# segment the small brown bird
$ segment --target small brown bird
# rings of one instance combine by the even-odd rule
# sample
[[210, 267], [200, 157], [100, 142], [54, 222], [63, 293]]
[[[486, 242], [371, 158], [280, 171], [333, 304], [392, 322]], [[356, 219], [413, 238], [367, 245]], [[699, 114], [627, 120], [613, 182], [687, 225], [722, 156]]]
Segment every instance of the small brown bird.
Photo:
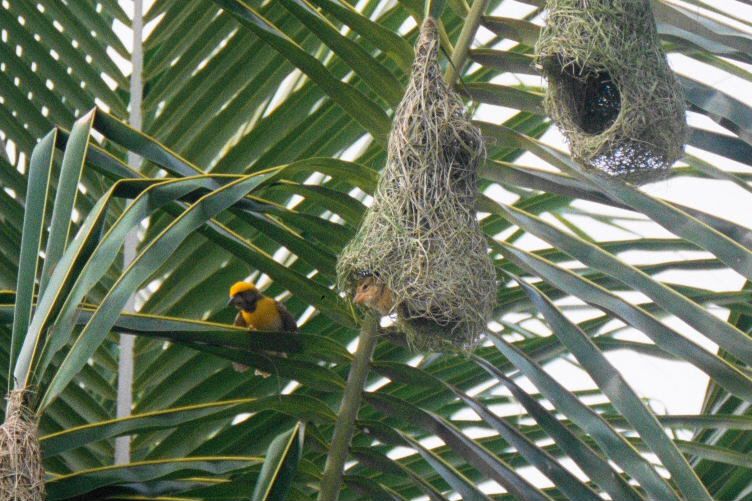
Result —
[[[296, 321], [283, 305], [272, 298], [265, 296], [259, 292], [255, 285], [247, 282], [237, 282], [230, 289], [229, 293], [230, 299], [228, 305], [234, 306], [238, 311], [234, 325], [248, 328], [252, 330], [263, 331], [279, 331], [296, 333], [298, 328]], [[247, 366], [237, 363], [233, 363], [233, 368], [240, 373], [248, 370]], [[267, 378], [269, 374], [256, 369], [255, 374]], [[268, 352], [271, 354], [286, 357], [285, 353]]]
[[392, 291], [381, 281], [374, 274], [364, 274], [357, 282], [355, 294], [353, 298], [354, 303], [363, 305], [374, 310], [382, 315], [389, 315], [393, 310], [395, 305]]

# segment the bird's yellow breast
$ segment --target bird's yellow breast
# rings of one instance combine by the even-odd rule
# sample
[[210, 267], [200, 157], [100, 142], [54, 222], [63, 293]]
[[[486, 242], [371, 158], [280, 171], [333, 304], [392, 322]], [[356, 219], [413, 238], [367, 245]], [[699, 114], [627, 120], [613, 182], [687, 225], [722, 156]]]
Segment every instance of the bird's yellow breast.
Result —
[[245, 323], [251, 328], [257, 330], [279, 331], [283, 330], [283, 324], [276, 301], [272, 298], [264, 297], [258, 300], [255, 312], [241, 311]]

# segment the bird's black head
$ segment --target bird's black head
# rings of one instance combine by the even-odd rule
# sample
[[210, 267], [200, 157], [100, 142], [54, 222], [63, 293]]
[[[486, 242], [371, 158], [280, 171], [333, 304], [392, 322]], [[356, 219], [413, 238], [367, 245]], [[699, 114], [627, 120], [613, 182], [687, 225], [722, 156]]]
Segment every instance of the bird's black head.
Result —
[[239, 293], [230, 298], [228, 305], [233, 306], [239, 310], [250, 312], [254, 312], [256, 308], [258, 300], [263, 296], [256, 290], [248, 290]]

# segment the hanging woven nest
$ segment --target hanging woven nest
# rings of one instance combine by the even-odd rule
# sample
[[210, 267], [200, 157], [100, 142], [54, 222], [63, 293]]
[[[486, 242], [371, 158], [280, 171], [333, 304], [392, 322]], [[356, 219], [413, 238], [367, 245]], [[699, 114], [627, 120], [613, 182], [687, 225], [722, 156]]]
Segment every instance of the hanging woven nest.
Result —
[[356, 235], [340, 255], [337, 269], [339, 289], [351, 294], [359, 278], [368, 273], [379, 278], [392, 292], [399, 327], [406, 333], [411, 346], [416, 349], [441, 351], [472, 348], [484, 330], [495, 301], [496, 291], [494, 267], [487, 253], [486, 241], [477, 221], [474, 207], [477, 194], [477, 168], [485, 153], [480, 130], [471, 124], [459, 96], [446, 85], [438, 63], [439, 43], [436, 22], [428, 17], [421, 28], [410, 82], [396, 112], [388, 146], [388, 158], [369, 209]]
[[44, 471], [37, 433], [38, 425], [35, 415], [27, 406], [25, 400], [30, 393], [25, 390], [15, 390], [9, 394], [5, 422], [0, 428], [0, 499], [12, 501], [41, 501], [45, 499]]
[[649, 0], [547, 0], [548, 16], [536, 48], [537, 60], [548, 83], [545, 105], [548, 113], [568, 140], [573, 157], [585, 167], [636, 183], [652, 181], [667, 176], [674, 162], [681, 157], [687, 132], [683, 93], [668, 65], [660, 44]]

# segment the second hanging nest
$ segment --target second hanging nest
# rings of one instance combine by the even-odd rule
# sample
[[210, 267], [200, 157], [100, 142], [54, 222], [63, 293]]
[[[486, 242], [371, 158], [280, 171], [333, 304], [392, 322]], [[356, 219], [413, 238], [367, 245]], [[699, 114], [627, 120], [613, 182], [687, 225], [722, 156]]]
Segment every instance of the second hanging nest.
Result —
[[470, 123], [461, 100], [445, 83], [438, 62], [438, 36], [436, 22], [428, 17], [422, 26], [411, 77], [404, 96], [396, 112], [388, 146], [388, 159], [374, 195], [374, 200], [354, 238], [343, 251], [338, 262], [338, 283], [341, 290], [351, 293], [358, 279], [365, 274], [373, 275], [392, 291], [399, 327], [407, 334], [409, 343], [415, 348], [437, 350], [472, 348], [485, 328], [496, 298], [495, 271], [487, 251], [485, 238], [476, 219], [477, 167], [484, 157], [484, 148], [480, 131]]
[[30, 394], [27, 390], [14, 390], [9, 394], [5, 420], [0, 429], [0, 499], [18, 501], [43, 501], [45, 497], [45, 472], [42, 462], [42, 456], [38, 438], [38, 421], [32, 410], [27, 405], [27, 399]]
[[537, 59], [548, 82], [545, 104], [547, 111], [569, 142], [572, 156], [585, 166], [632, 182], [641, 183], [665, 177], [674, 162], [681, 157], [686, 134], [684, 95], [668, 65], [660, 44], [649, 0], [547, 0], [547, 19], [536, 48]]

